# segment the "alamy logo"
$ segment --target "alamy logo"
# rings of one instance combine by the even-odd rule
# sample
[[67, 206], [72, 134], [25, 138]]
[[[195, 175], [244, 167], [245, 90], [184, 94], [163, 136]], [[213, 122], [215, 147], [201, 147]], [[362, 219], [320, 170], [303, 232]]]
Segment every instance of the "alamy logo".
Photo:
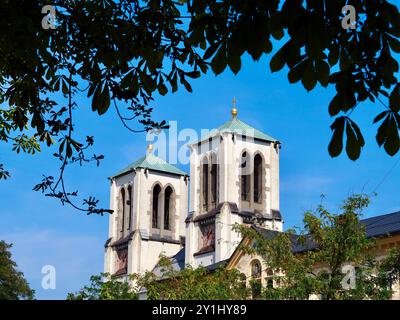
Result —
[[47, 30], [50, 29], [55, 29], [55, 25], [56, 11], [54, 6], [52, 5], [46, 5], [42, 7], [41, 13], [46, 15], [47, 16], [43, 17], [41, 24], [43, 29]]
[[345, 274], [345, 275], [342, 281], [341, 282], [342, 287], [344, 290], [348, 290], [355, 289], [356, 287], [356, 269], [351, 265], [346, 265], [342, 267], [342, 273]]
[[50, 265], [46, 265], [42, 267], [41, 273], [44, 275], [41, 282], [42, 288], [46, 290], [53, 289], [53, 290], [56, 289], [56, 270], [54, 266]]
[[356, 24], [357, 26], [356, 19], [356, 11], [353, 5], [347, 5], [342, 8], [342, 13], [345, 15], [341, 23], [343, 28], [347, 30], [348, 29], [356, 29]]

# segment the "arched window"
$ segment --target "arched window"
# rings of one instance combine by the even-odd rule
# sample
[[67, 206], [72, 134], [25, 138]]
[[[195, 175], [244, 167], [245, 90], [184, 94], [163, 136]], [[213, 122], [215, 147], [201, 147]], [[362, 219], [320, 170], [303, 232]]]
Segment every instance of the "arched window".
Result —
[[251, 264], [251, 275], [252, 279], [260, 279], [261, 277], [262, 269], [261, 264], [258, 260], [254, 260]]
[[202, 184], [201, 189], [202, 187], [202, 193], [201, 191], [202, 196], [202, 200], [203, 210], [206, 211], [208, 210], [208, 176], [209, 168], [208, 161], [207, 157], [204, 157], [201, 166]]
[[158, 184], [153, 188], [152, 199], [152, 228], [159, 228], [159, 218], [158, 216], [159, 212], [159, 198], [161, 190], [161, 188]]
[[251, 280], [250, 284], [251, 284], [252, 297], [255, 298], [259, 297], [261, 294], [261, 284], [262, 268], [261, 264], [259, 260], [253, 260], [251, 264]]
[[254, 202], [259, 203], [263, 202], [262, 201], [262, 194], [263, 190], [262, 185], [262, 180], [263, 160], [261, 156], [262, 155], [256, 154], [254, 158]]
[[241, 200], [244, 201], [250, 201], [250, 172], [251, 174], [250, 165], [250, 157], [248, 153], [243, 151], [242, 155], [241, 164], [241, 174], [240, 178], [241, 182]]
[[211, 204], [212, 208], [216, 207], [218, 203], [217, 204], [218, 198], [217, 200], [218, 194], [218, 167], [217, 158], [215, 154], [214, 153], [211, 157], [211, 170], [210, 174], [211, 186]]
[[128, 209], [129, 214], [128, 219], [128, 225], [127, 229], [130, 230], [131, 230], [132, 218], [132, 206], [133, 208], [132, 201], [133, 196], [132, 193], [132, 187], [130, 184], [128, 187], [128, 200], [127, 204], [129, 207], [129, 211]]
[[266, 279], [265, 277], [266, 282], [266, 286], [269, 288], [273, 288], [274, 286], [274, 273], [272, 269], [267, 269], [266, 274]]
[[121, 234], [123, 234], [124, 230], [125, 220], [125, 192], [124, 188], [121, 188], [120, 193], [119, 210], [120, 218], [119, 216], [120, 226], [119, 224]]
[[169, 186], [165, 189], [164, 202], [164, 229], [169, 230], [170, 230], [170, 216], [172, 204], [173, 189]]

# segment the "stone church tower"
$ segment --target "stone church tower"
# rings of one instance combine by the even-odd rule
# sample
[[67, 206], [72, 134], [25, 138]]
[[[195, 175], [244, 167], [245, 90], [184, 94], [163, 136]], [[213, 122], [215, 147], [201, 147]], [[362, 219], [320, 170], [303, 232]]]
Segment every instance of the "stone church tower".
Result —
[[149, 145], [146, 156], [136, 161], [110, 178], [111, 183], [110, 192], [110, 208], [115, 211], [109, 218], [109, 237], [105, 245], [105, 263], [104, 270], [110, 274], [122, 276], [133, 273], [142, 273], [152, 270], [158, 261], [160, 253], [171, 256], [177, 253], [182, 247], [184, 243], [184, 221], [187, 214], [188, 177], [186, 173], [169, 164], [152, 153], [152, 145]]
[[239, 235], [231, 229], [235, 223], [244, 224], [256, 224], [264, 228], [282, 231], [282, 220], [279, 204], [279, 157], [280, 143], [273, 138], [246, 124], [237, 117], [238, 112], [234, 106], [232, 110], [232, 116], [230, 120], [199, 141], [191, 145], [190, 172], [191, 181], [190, 186], [190, 213], [186, 220], [185, 263], [195, 266], [202, 265], [206, 266], [226, 260], [230, 257], [241, 239]]
[[189, 191], [189, 175], [154, 155], [150, 144], [146, 155], [111, 177], [110, 198], [110, 207], [114, 212], [109, 219], [109, 237], [105, 245], [105, 272], [122, 277], [129, 274], [155, 270], [161, 252], [172, 259], [174, 267], [181, 269], [189, 264], [195, 267], [215, 265], [230, 258], [241, 239], [239, 234], [232, 230], [234, 224], [256, 225], [263, 228], [281, 231], [283, 222], [280, 212], [279, 201], [279, 160], [280, 142], [238, 119], [236, 108], [232, 108], [230, 120], [198, 141], [190, 145], [190, 195]]

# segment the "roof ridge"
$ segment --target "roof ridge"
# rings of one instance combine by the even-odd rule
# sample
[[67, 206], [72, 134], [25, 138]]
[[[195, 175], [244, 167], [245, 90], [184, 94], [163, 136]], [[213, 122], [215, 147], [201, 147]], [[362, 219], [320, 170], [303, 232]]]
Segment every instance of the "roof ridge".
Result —
[[362, 219], [360, 219], [360, 223], [361, 222], [374, 219], [379, 218], [381, 218], [377, 221], [379, 221], [388, 217], [396, 214], [400, 214], [400, 211], [395, 211], [397, 212], [394, 212], [386, 214], [374, 216], [368, 218]]
[[373, 216], [368, 218], [362, 219], [365, 220], [379, 217], [388, 216], [396, 214], [400, 214], [400, 210], [398, 211], [397, 211], [381, 215]]

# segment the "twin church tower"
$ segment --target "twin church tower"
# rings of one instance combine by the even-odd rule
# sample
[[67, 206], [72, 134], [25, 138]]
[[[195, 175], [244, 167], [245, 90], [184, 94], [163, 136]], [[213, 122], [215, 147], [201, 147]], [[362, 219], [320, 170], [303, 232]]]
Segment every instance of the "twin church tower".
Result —
[[198, 141], [189, 145], [190, 153], [190, 176], [186, 173], [153, 154], [152, 145], [148, 146], [146, 155], [131, 164], [110, 178], [110, 208], [115, 211], [109, 218], [109, 237], [105, 245], [105, 272], [120, 276], [154, 270], [161, 254], [171, 257], [176, 263], [176, 267], [182, 268], [186, 265], [212, 267], [230, 258], [241, 239], [240, 235], [231, 228], [237, 223], [248, 225], [256, 224], [263, 228], [282, 231], [283, 220], [280, 213], [279, 198], [279, 160], [280, 142], [238, 119], [237, 111], [234, 105], [230, 120]]

